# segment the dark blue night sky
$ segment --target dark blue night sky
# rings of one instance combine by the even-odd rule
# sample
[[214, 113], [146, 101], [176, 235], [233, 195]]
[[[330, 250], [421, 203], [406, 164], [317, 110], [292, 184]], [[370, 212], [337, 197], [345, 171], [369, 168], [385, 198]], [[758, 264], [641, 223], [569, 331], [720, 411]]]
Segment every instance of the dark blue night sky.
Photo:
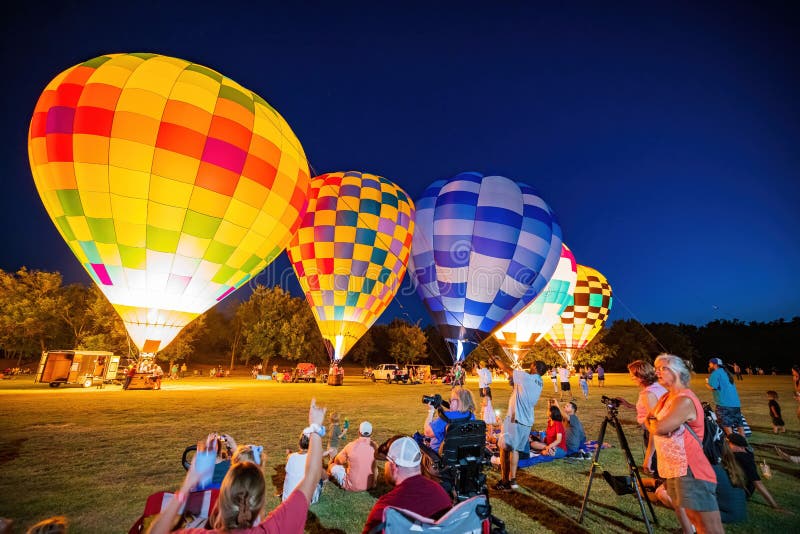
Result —
[[[503, 175], [535, 186], [559, 216], [565, 239], [579, 262], [606, 274], [616, 297], [610, 320], [622, 318], [702, 324], [713, 319], [770, 320], [800, 315], [800, 184], [798, 50], [800, 12], [794, 5], [667, 2], [569, 3], [568, 9], [527, 3], [418, 2], [265, 2], [139, 2], [124, 8], [97, 2], [37, 2], [4, 15], [2, 25], [2, 64], [5, 111], [0, 145], [4, 194], [0, 196], [3, 239], [0, 268], [12, 271], [22, 267], [62, 271], [67, 281], [90, 281], [50, 222], [34, 188], [27, 160], [26, 135], [34, 103], [49, 80], [66, 68], [102, 53], [143, 51], [175, 56], [212, 67], [261, 95], [285, 117], [302, 143], [315, 173], [357, 170], [386, 176], [416, 199], [430, 182], [466, 171]], [[382, 321], [398, 316], [429, 321], [406, 281], [402, 296], [388, 308]], [[287, 260], [283, 256], [258, 279], [300, 291]]]

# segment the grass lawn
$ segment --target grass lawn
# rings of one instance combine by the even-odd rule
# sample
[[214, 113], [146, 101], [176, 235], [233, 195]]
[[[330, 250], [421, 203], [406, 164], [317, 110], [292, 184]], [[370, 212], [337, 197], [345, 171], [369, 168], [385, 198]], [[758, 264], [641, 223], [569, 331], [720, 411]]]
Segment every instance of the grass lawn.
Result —
[[[184, 448], [214, 430], [231, 434], [238, 442], [263, 444], [268, 452], [266, 469], [269, 488], [268, 510], [279, 503], [274, 495], [282, 485], [286, 448], [294, 448], [300, 431], [306, 424], [310, 398], [351, 420], [351, 439], [360, 420], [372, 421], [375, 439], [380, 442], [394, 434], [419, 431], [427, 412], [420, 396], [433, 393], [447, 394], [447, 386], [429, 384], [409, 386], [367, 382], [354, 369], [341, 388], [317, 384], [281, 384], [238, 377], [221, 379], [195, 378], [164, 382], [162, 391], [122, 391], [118, 385], [103, 389], [51, 388], [24, 377], [0, 382], [0, 516], [14, 518], [19, 533], [38, 520], [54, 515], [67, 515], [71, 532], [126, 532], [142, 511], [148, 495], [159, 490], [176, 490], [185, 474], [179, 460]], [[522, 488], [517, 493], [491, 494], [494, 513], [505, 521], [509, 532], [645, 532], [635, 496], [617, 497], [600, 477], [593, 482], [587, 515], [581, 525], [576, 522], [591, 462], [562, 460], [519, 471], [518, 480]], [[778, 459], [771, 445], [776, 444], [797, 455], [800, 432], [790, 376], [748, 377], [737, 383], [748, 422], [752, 426], [757, 459], [767, 459], [775, 475], [765, 483], [780, 505], [789, 510], [800, 511], [800, 467]], [[360, 532], [370, 508], [386, 486], [369, 493], [349, 494], [327, 484], [321, 501], [310, 509], [306, 531], [323, 533]], [[638, 391], [625, 375], [607, 374], [605, 389], [592, 385], [589, 400], [578, 400], [579, 412], [590, 440], [596, 438], [607, 411], [599, 396], [623, 396], [634, 403]], [[757, 493], [748, 505], [749, 523], [727, 526], [728, 532], [796, 532], [800, 521], [798, 512], [775, 513]], [[628, 471], [615, 432], [610, 426], [605, 438], [613, 447], [600, 452], [602, 468], [621, 475]], [[783, 436], [772, 435], [765, 390], [778, 390], [788, 430]], [[622, 408], [620, 414], [634, 457], [640, 462], [643, 453], [634, 413]], [[657, 505], [658, 532], [674, 532], [678, 526], [671, 511]], [[546, 379], [543, 398], [536, 407], [537, 428], [544, 426], [546, 398], [554, 396], [551, 381]], [[510, 390], [506, 382], [493, 384], [495, 407], [505, 408]], [[711, 400], [710, 392], [701, 386], [706, 375], [697, 375], [692, 386], [703, 400]], [[477, 381], [473, 378], [467, 385], [477, 397]], [[488, 471], [491, 485], [498, 479], [497, 471]]]

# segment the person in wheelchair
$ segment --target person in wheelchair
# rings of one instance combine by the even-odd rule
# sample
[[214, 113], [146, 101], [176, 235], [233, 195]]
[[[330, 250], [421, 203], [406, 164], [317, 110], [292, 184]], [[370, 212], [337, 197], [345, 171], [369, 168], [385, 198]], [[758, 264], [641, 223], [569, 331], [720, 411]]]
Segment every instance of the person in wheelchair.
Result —
[[427, 404], [428, 410], [424, 425], [424, 436], [430, 439], [428, 446], [434, 451], [438, 453], [448, 424], [451, 420], [458, 420], [465, 419], [474, 420], [475, 403], [472, 395], [470, 391], [463, 387], [458, 386], [451, 389], [449, 405], [448, 410], [442, 412], [446, 417], [435, 416], [438, 412], [437, 408], [431, 404]]

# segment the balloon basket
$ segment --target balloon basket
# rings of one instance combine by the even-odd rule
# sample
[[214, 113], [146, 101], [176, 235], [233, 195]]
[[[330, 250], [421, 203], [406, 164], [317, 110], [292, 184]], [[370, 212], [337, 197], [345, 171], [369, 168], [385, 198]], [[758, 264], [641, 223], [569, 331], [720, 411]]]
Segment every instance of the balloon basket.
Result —
[[343, 374], [337, 373], [329, 373], [327, 381], [327, 385], [334, 386], [343, 386]]

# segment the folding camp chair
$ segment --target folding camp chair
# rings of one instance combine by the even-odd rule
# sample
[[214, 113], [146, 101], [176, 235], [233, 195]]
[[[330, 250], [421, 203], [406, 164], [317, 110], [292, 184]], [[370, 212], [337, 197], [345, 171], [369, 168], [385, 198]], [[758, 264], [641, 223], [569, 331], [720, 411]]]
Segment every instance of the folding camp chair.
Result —
[[[191, 492], [188, 496], [178, 528], [203, 527], [216, 503], [219, 489], [208, 489], [210, 490]], [[138, 534], [146, 532], [153, 520], [170, 502], [174, 497], [174, 493], [164, 492], [158, 492], [148, 496], [143, 513], [129, 530], [129, 534]]]

